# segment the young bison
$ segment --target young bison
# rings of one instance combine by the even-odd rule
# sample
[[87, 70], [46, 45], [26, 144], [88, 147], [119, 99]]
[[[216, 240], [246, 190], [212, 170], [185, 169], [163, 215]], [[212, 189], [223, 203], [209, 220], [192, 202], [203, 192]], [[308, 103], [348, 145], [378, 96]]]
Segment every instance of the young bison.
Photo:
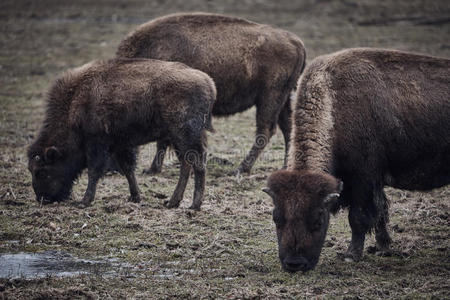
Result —
[[29, 168], [32, 175], [32, 181], [37, 200], [45, 202], [62, 201], [70, 195], [72, 185], [83, 169], [88, 168], [88, 186], [82, 201], [87, 206], [94, 200], [97, 182], [103, 174], [106, 159], [111, 155], [128, 180], [131, 197], [129, 201], [140, 202], [140, 195], [134, 173], [136, 156], [133, 149], [137, 146], [163, 138], [169, 140], [175, 149], [181, 164], [180, 177], [174, 193], [166, 205], [170, 207], [177, 207], [182, 199], [192, 166], [194, 170], [195, 180], [194, 198], [191, 208], [199, 210], [203, 199], [205, 183], [205, 153], [206, 137], [205, 130], [212, 130], [210, 114], [216, 95], [214, 83], [208, 75], [202, 72], [188, 67], [184, 64], [142, 59], [119, 59], [106, 61], [95, 61], [68, 72], [56, 80], [48, 95], [46, 118], [38, 137], [28, 150]]
[[341, 207], [348, 207], [352, 238], [348, 249], [344, 256], [347, 261], [357, 261], [362, 257], [365, 235], [375, 228], [376, 250], [382, 253], [388, 251], [391, 241], [386, 226], [388, 219], [388, 202], [382, 187], [386, 185], [399, 189], [418, 190], [428, 190], [450, 184], [450, 60], [397, 51], [370, 49], [351, 49], [315, 59], [300, 80], [297, 102], [293, 116], [292, 148], [289, 154], [288, 169], [276, 172], [269, 177], [267, 192], [273, 197], [274, 205], [273, 217], [277, 230], [280, 260], [284, 269], [294, 272], [300, 270], [305, 271], [316, 267], [329, 223], [329, 213], [334, 213]]
[[[289, 98], [291, 92], [296, 86], [297, 81], [304, 67], [305, 59], [305, 49], [300, 39], [292, 33], [238, 18], [206, 13], [195, 13], [191, 14], [175, 14], [156, 19], [140, 26], [120, 43], [116, 56], [121, 57], [139, 57], [181, 62], [210, 75], [216, 84], [218, 95], [212, 113], [217, 116], [226, 116], [244, 111], [256, 105], [256, 139], [250, 152], [238, 167], [237, 172], [249, 172], [257, 158], [273, 135], [278, 124], [284, 136], [287, 157], [289, 144], [291, 108]], [[165, 140], [157, 140], [157, 154], [151, 166], [145, 173], [160, 173], [167, 144]]]

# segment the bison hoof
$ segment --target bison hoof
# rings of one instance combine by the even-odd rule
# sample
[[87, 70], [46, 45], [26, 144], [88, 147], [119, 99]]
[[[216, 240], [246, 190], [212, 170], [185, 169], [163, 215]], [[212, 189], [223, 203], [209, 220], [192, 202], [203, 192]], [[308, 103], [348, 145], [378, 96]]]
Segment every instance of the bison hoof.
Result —
[[193, 204], [188, 208], [196, 211], [200, 211], [201, 207], [201, 205], [195, 205]]
[[128, 198], [128, 202], [138, 203], [141, 202], [141, 198], [140, 195], [134, 195], [136, 196], [131, 196]]
[[351, 262], [349, 263], [355, 262], [353, 258], [351, 257], [345, 257], [344, 260], [346, 262]]
[[78, 205], [77, 203], [77, 207], [82, 208], [86, 208], [92, 205], [90, 203], [86, 203], [82, 201], [82, 203], [81, 201]]
[[390, 251], [376, 251], [375, 254], [377, 256], [385, 257], [389, 257], [393, 255], [394, 254]]
[[345, 253], [344, 256], [344, 260], [347, 262], [356, 262], [360, 261], [361, 257], [362, 256], [354, 253]]
[[245, 173], [248, 174], [250, 173], [250, 170], [242, 168], [244, 167], [241, 167], [241, 166], [236, 169], [230, 172], [230, 174], [231, 176], [240, 177]]
[[375, 246], [371, 246], [367, 247], [367, 252], [370, 254], [375, 254], [378, 250], [379, 249]]
[[350, 252], [342, 253], [338, 252], [337, 254], [338, 258], [346, 262], [358, 262], [361, 258], [361, 256]]
[[164, 204], [165, 207], [168, 208], [175, 208], [179, 207], [179, 202], [171, 201], [165, 201]]
[[145, 174], [149, 175], [153, 175], [161, 173], [161, 168], [155, 168], [149, 167], [151, 168], [145, 168], [142, 173]]
[[374, 255], [384, 257], [389, 257], [393, 255], [393, 253], [389, 248], [385, 247], [373, 246], [371, 246], [367, 248], [367, 252]]
[[81, 202], [81, 206], [83, 207], [87, 207], [91, 206], [91, 205], [93, 201], [93, 199], [87, 198], [84, 197]]

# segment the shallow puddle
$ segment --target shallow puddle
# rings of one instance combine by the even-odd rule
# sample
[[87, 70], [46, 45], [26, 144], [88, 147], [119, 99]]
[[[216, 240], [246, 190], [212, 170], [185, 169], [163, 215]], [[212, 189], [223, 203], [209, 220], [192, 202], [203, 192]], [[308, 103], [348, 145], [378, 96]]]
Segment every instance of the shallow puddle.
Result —
[[[74, 276], [84, 274], [107, 274], [112, 272], [113, 263], [109, 261], [99, 261], [78, 259], [67, 253], [56, 251], [47, 251], [38, 253], [18, 253], [12, 254], [6, 253], [0, 254], [0, 278], [40, 278], [50, 276], [56, 276], [60, 277], [69, 276]], [[116, 263], [116, 267], [121, 265]]]
[[[69, 253], [58, 251], [47, 251], [35, 253], [0, 253], [0, 278], [13, 279], [21, 278], [28, 279], [41, 278], [49, 276], [56, 277], [67, 277], [88, 274], [98, 275], [103, 277], [122, 276], [129, 278], [141, 276], [148, 276], [163, 280], [171, 279], [176, 280], [191, 275], [199, 275], [200, 271], [193, 269], [176, 268], [182, 262], [178, 261], [165, 263], [160, 266], [153, 266], [151, 261], [137, 265], [133, 265], [114, 259], [99, 259], [93, 260], [79, 259], [74, 257]], [[152, 273], [144, 275], [148, 270]], [[207, 269], [211, 272], [216, 269]]]

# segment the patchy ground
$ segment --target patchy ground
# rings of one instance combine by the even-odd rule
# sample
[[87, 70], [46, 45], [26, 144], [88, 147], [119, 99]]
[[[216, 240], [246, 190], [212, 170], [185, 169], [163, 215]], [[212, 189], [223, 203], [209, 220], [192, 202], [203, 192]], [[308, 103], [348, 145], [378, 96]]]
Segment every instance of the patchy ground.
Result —
[[[282, 271], [278, 260], [274, 226], [271, 220], [271, 201], [261, 190], [268, 175], [283, 164], [283, 144], [281, 134], [275, 136], [249, 176], [238, 179], [227, 175], [241, 160], [253, 141], [254, 110], [225, 119], [213, 119], [217, 133], [209, 135], [209, 152], [231, 164], [219, 164], [217, 159], [208, 165], [207, 194], [201, 213], [185, 209], [191, 202], [193, 188], [191, 180], [181, 209], [164, 209], [161, 202], [173, 192], [178, 175], [178, 166], [173, 154], [166, 160], [162, 174], [155, 176], [141, 175], [142, 169], [150, 164], [155, 145], [142, 147], [138, 172], [138, 180], [145, 199], [141, 204], [126, 203], [128, 188], [125, 178], [117, 175], [107, 177], [99, 184], [97, 197], [92, 207], [80, 209], [74, 204], [82, 198], [87, 181], [86, 174], [79, 179], [70, 201], [41, 207], [35, 202], [25, 154], [43, 119], [46, 90], [58, 73], [93, 59], [111, 57], [121, 38], [137, 25], [155, 17], [177, 11], [206, 11], [231, 14], [282, 27], [299, 35], [306, 44], [308, 59], [343, 48], [361, 46], [387, 47], [450, 57], [450, 4], [447, 0], [427, 1], [312, 0], [298, 1], [179, 0], [167, 1], [96, 1], [2, 0], [0, 7], [0, 253], [59, 251], [81, 259], [119, 261], [121, 266], [113, 273], [100, 270], [73, 277], [48, 276], [37, 279], [0, 279], [0, 298], [15, 299], [201, 298], [300, 298], [323, 297], [351, 299], [382, 298], [450, 298], [450, 227], [449, 214], [450, 186], [426, 194], [387, 189], [391, 204], [391, 229], [396, 256], [378, 257], [367, 253], [360, 263], [346, 263], [337, 259], [336, 253], [345, 249], [350, 238], [346, 212], [339, 213], [332, 221], [318, 268], [305, 274], [289, 274]], [[365, 245], [374, 244], [372, 236]]]

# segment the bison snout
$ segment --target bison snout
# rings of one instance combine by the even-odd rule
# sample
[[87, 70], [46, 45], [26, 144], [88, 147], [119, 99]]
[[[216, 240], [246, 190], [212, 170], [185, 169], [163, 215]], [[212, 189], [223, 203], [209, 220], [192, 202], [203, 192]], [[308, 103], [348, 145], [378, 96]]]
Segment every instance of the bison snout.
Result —
[[286, 271], [290, 272], [294, 272], [301, 271], [305, 272], [313, 268], [313, 265], [309, 263], [309, 261], [305, 258], [301, 256], [296, 256], [298, 257], [288, 257], [283, 260], [283, 266]]
[[37, 194], [36, 197], [36, 201], [41, 204], [50, 204], [57, 201], [58, 200], [53, 199], [51, 196], [42, 194]]

